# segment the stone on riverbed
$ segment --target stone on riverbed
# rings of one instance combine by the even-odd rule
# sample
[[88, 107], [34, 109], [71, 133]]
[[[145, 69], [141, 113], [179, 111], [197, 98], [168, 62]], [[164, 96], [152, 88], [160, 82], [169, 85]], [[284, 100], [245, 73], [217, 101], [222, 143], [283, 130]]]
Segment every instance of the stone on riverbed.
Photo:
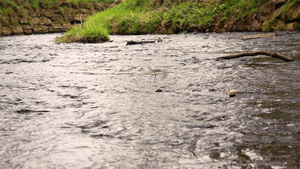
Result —
[[241, 92], [238, 90], [230, 90], [229, 93], [229, 97], [233, 97], [237, 95], [235, 94], [239, 94]]

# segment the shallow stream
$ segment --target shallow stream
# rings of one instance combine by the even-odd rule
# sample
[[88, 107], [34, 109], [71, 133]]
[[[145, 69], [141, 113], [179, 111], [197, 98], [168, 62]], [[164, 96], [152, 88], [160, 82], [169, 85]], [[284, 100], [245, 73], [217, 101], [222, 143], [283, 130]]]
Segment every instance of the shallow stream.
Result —
[[[298, 168], [300, 164], [300, 33], [288, 32], [279, 32], [277, 37], [263, 39], [241, 40], [241, 36], [257, 34], [253, 33], [222, 33], [166, 35], [111, 36], [111, 43], [85, 44], [78, 43], [68, 44], [55, 44], [54, 39], [61, 34], [52, 34], [6, 37], [0, 37], [0, 168], [137, 168], [258, 168]], [[218, 57], [233, 53], [262, 50], [280, 53], [294, 58], [296, 62], [287, 62], [263, 56], [224, 60], [215, 60]], [[139, 45], [125, 45], [128, 40], [152, 40], [160, 36], [163, 42]], [[234, 97], [229, 97], [228, 92], [232, 89], [242, 91]]]

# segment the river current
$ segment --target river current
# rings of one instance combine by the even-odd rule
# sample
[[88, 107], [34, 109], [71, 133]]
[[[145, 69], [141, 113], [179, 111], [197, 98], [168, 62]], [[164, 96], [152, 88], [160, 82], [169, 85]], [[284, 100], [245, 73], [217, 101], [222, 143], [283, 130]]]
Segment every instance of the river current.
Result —
[[[241, 40], [241, 36], [255, 34], [255, 33], [222, 33], [163, 35], [110, 36], [112, 42], [91, 44], [74, 43], [70, 44], [56, 44], [54, 40], [59, 34], [0, 37], [0, 167], [5, 169], [16, 168], [28, 169], [35, 168], [143, 168], [147, 169], [174, 168], [295, 168], [299, 165], [300, 149], [300, 33], [290, 32], [277, 32], [278, 36], [272, 38]], [[287, 62], [263, 56], [242, 58], [229, 60], [216, 60], [219, 56], [248, 51], [267, 51], [276, 52], [292, 57], [296, 62]], [[159, 37], [164, 41], [149, 44], [125, 46], [127, 41], [153, 40]], [[234, 97], [229, 97], [228, 93], [231, 89], [242, 91]]]

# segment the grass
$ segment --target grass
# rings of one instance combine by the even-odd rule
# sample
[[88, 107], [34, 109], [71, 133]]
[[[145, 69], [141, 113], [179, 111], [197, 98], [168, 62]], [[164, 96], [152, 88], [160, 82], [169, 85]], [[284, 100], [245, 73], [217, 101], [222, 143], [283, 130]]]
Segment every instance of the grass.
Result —
[[[216, 22], [218, 22], [225, 25], [229, 21], [244, 21], [251, 16], [258, 12], [260, 5], [271, 0], [212, 0], [208, 2], [203, 2], [200, 0], [186, 0], [182, 1], [176, 0], [124, 0], [120, 3], [112, 8], [96, 14], [87, 19], [81, 27], [74, 28], [70, 30], [62, 37], [57, 39], [57, 42], [100, 42], [109, 41], [109, 34], [154, 34], [156, 33], [171, 34], [183, 32], [191, 32], [195, 31], [204, 32], [211, 29]], [[5, 0], [0, 0], [0, 14], [9, 15], [8, 8], [16, 8], [22, 4], [24, 0], [13, 1]], [[30, 6], [35, 9], [49, 7], [56, 5], [63, 0], [29, 0]], [[98, 2], [112, 3], [116, 0], [66, 0], [70, 3], [79, 7], [81, 3], [89, 6], [91, 3]], [[266, 27], [266, 31], [273, 31], [278, 29], [273, 26], [278, 22], [275, 20], [270, 20]], [[63, 15], [67, 11], [62, 7], [57, 7], [58, 12]], [[287, 1], [292, 4], [297, 2], [300, 0]], [[295, 25], [296, 29], [299, 29], [299, 25]], [[288, 6], [285, 11], [288, 11], [290, 6]]]
[[0, 14], [5, 15], [5, 16], [9, 15], [11, 8], [7, 9], [8, 8], [2, 8], [0, 5]]
[[84, 25], [81, 27], [77, 27], [70, 30], [65, 36], [61, 38], [57, 38], [56, 41], [57, 42], [59, 43], [64, 42], [68, 43], [69, 42], [78, 42], [91, 43], [95, 42], [108, 41], [109, 39], [107, 29], [102, 28], [98, 28], [97, 25], [90, 24], [88, 25]]
[[[177, 0], [155, 1], [157, 0], [124, 0], [121, 4], [117, 5], [112, 8], [96, 14], [87, 19], [81, 28], [75, 28], [67, 32], [62, 38], [58, 38], [56, 42], [72, 42], [74, 39], [76, 43], [82, 40], [84, 42], [90, 38], [85, 36], [90, 35], [94, 36], [98, 35], [105, 38], [103, 39], [99, 39], [101, 42], [109, 40], [109, 34], [142, 34], [165, 33], [170, 34], [188, 31], [189, 32], [197, 31], [202, 32], [210, 28], [218, 16], [221, 16], [221, 22], [225, 22], [233, 16], [237, 19], [241, 19], [245, 18], [249, 15], [258, 12], [259, 5], [265, 1], [259, 0], [214, 0], [206, 3], [188, 0], [181, 3]], [[95, 34], [91, 33], [94, 27], [98, 28]], [[104, 32], [101, 34], [100, 28]]]
[[[109, 40], [109, 34], [115, 33], [120, 34], [139, 34], [143, 32], [151, 33], [154, 29], [153, 24], [155, 24], [157, 19], [153, 18], [153, 12], [146, 12], [143, 8], [147, 1], [146, 0], [138, 1], [133, 0], [129, 0], [118, 5], [114, 8], [109, 9], [92, 16], [86, 20], [84, 24], [80, 27], [74, 28], [67, 32], [62, 38], [59, 38], [55, 41], [60, 42], [103, 42]], [[138, 5], [138, 8], [132, 9], [132, 5]]]
[[286, 19], [286, 15], [289, 10], [291, 7], [292, 6], [297, 3], [300, 4], [299, 1], [300, 0], [290, 0], [285, 6], [285, 7], [282, 13], [282, 19], [286, 20], [284, 19]]
[[[178, 33], [187, 29], [190, 31], [199, 30], [210, 25], [216, 15], [216, 11], [211, 12], [211, 8], [205, 8], [199, 3], [191, 2], [185, 2], [178, 5], [174, 5], [171, 3], [166, 2], [161, 6], [155, 9], [155, 1], [147, 0], [127, 0], [122, 3], [112, 8], [94, 15], [87, 19], [81, 28], [75, 28], [67, 32], [64, 37], [57, 39], [58, 42], [71, 42], [73, 38], [77, 43], [81, 38], [85, 43], [88, 38], [86, 37], [92, 30], [88, 28], [88, 25], [94, 25], [105, 32], [103, 35], [104, 39], [99, 41], [104, 41], [110, 39], [104, 35], [111, 34], [138, 34], [161, 33]], [[99, 36], [102, 31], [98, 31]]]
[[[280, 16], [280, 18], [271, 18], [271, 19], [267, 21], [267, 24], [265, 28], [263, 29], [267, 32], [274, 31], [279, 31], [284, 30], [284, 29], [283, 22], [285, 22], [292, 22], [288, 20], [287, 14], [290, 10], [291, 7], [298, 3], [299, 6], [300, 2], [299, 0], [291, 0], [287, 2], [286, 3], [282, 12]], [[294, 29], [299, 30], [300, 30], [299, 26], [300, 12], [298, 15], [298, 21], [295, 25], [294, 23]], [[282, 22], [279, 21], [284, 21]]]
[[163, 14], [162, 28], [166, 29], [167, 33], [178, 33], [186, 30], [191, 32], [192, 31], [201, 31], [206, 28], [210, 26], [213, 22], [215, 17], [217, 16], [218, 12], [215, 8], [217, 7], [213, 5], [209, 6], [202, 6], [202, 4], [197, 4], [190, 2], [185, 2], [177, 6], [173, 6], [170, 10]]

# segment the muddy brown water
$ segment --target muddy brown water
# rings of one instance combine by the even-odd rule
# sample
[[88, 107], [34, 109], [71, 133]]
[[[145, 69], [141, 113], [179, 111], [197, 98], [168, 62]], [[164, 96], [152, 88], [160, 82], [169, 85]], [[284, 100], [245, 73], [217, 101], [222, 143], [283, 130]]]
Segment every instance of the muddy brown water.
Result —
[[[54, 39], [61, 34], [0, 37], [0, 168], [139, 168], [296, 168], [300, 166], [300, 103], [300, 33], [290, 32], [279, 32], [277, 37], [265, 39], [241, 40], [242, 36], [256, 33], [244, 33], [159, 35], [111, 36], [113, 42], [96, 44], [55, 44]], [[284, 62], [280, 60], [266, 57], [243, 58], [231, 60], [216, 60], [217, 57], [232, 53], [261, 50], [274, 51], [290, 56], [296, 60], [295, 62]], [[164, 42], [150, 44], [125, 46], [128, 40], [152, 40], [159, 36]], [[235, 97], [229, 97], [228, 92], [233, 89], [243, 91]]]

